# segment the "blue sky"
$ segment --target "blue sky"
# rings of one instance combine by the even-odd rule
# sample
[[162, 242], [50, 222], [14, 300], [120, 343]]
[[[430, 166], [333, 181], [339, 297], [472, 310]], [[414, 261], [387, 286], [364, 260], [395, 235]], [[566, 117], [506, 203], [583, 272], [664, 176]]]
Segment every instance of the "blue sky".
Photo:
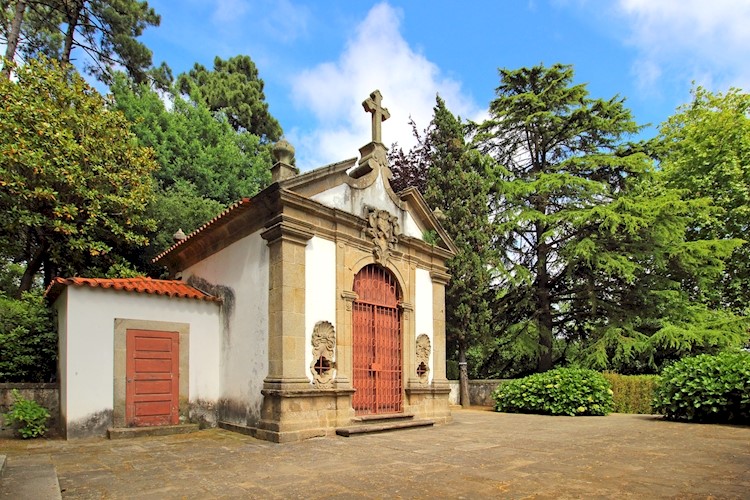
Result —
[[[271, 113], [280, 121], [287, 139], [297, 148], [297, 164], [304, 170], [357, 155], [358, 147], [368, 142], [370, 122], [360, 104], [374, 88], [380, 89], [392, 118], [383, 127], [383, 143], [413, 144], [408, 123], [410, 115], [422, 129], [428, 125], [437, 92], [454, 113], [464, 118], [481, 120], [499, 82], [497, 69], [557, 63], [573, 64], [577, 82], [586, 83], [593, 97], [624, 96], [638, 123], [656, 125], [675, 112], [677, 106], [688, 101], [693, 81], [717, 92], [732, 86], [750, 89], [750, 0], [489, 0], [473, 1], [423, 0], [378, 2], [358, 0], [319, 1], [311, 0], [150, 0], [149, 4], [162, 16], [161, 27], [147, 29], [141, 40], [154, 52], [154, 63], [167, 62], [176, 74], [189, 70], [196, 61], [210, 68], [214, 58], [248, 54], [259, 67]], [[642, 134], [653, 136], [653, 127]]]

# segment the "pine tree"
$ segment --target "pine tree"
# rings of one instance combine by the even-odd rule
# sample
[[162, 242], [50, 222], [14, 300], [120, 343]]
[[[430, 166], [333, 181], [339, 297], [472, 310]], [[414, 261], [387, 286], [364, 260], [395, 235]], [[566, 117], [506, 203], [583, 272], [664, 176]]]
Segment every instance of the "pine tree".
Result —
[[432, 121], [426, 137], [429, 164], [425, 199], [430, 206], [440, 209], [444, 215], [442, 224], [451, 236], [458, 249], [458, 254], [447, 262], [452, 277], [446, 292], [446, 331], [449, 347], [457, 354], [461, 386], [461, 403], [468, 404], [468, 380], [467, 353], [471, 347], [479, 344], [488, 336], [490, 321], [489, 305], [487, 300], [493, 264], [489, 224], [488, 194], [490, 185], [486, 176], [486, 159], [478, 151], [469, 149], [465, 143], [464, 126], [446, 107], [444, 101], [438, 96]]
[[214, 61], [213, 72], [198, 63], [188, 72], [178, 76], [177, 85], [182, 93], [189, 95], [193, 101], [206, 105], [212, 112], [222, 112], [236, 131], [246, 131], [259, 137], [267, 142], [277, 141], [282, 133], [279, 123], [269, 112], [264, 92], [264, 84], [252, 59], [246, 55], [238, 55], [225, 61], [217, 56]]
[[[502, 250], [505, 273], [497, 278], [498, 298], [494, 305], [494, 321], [506, 343], [513, 343], [521, 354], [537, 359], [536, 371], [547, 371], [562, 353], [553, 354], [555, 342], [565, 338], [578, 354], [574, 356], [600, 368], [637, 361], [654, 366], [663, 346], [681, 345], [683, 354], [704, 340], [684, 343], [679, 339], [698, 335], [711, 311], [690, 304], [722, 269], [723, 261], [738, 242], [717, 240], [685, 241], [686, 228], [697, 218], [706, 217], [710, 208], [704, 200], [686, 200], [656, 180], [649, 157], [624, 142], [625, 137], [639, 130], [621, 99], [590, 99], [585, 85], [573, 84], [573, 68], [558, 64], [548, 68], [543, 66], [500, 71], [501, 82], [490, 108], [491, 119], [476, 128], [476, 146], [494, 158], [497, 181], [493, 192], [492, 211], [497, 247]], [[736, 329], [720, 329], [722, 346], [736, 341]], [[685, 316], [677, 319], [672, 311], [684, 311]]]

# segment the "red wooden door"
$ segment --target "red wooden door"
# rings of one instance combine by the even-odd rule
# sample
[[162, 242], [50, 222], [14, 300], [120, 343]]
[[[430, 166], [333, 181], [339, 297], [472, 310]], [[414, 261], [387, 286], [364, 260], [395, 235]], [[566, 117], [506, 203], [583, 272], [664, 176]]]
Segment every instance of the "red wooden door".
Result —
[[401, 317], [398, 305], [400, 294], [398, 283], [385, 269], [375, 265], [371, 265], [362, 269], [355, 277], [353, 290], [357, 293], [358, 297], [353, 306], [353, 385], [356, 391], [353, 397], [353, 405], [356, 414], [372, 414], [393, 413], [402, 412], [402, 360], [401, 337]]
[[179, 415], [179, 337], [178, 332], [139, 330], [127, 330], [126, 345], [127, 356], [126, 373], [126, 421], [128, 426], [146, 426], [173, 425], [178, 423]]

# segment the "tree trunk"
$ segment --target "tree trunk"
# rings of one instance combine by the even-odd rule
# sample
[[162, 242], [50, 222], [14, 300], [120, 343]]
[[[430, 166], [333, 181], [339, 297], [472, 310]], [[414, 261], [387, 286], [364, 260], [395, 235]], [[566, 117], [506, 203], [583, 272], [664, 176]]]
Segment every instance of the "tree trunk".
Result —
[[61, 58], [61, 62], [65, 64], [69, 64], [75, 32], [80, 15], [83, 8], [83, 1], [79, 0], [70, 0], [65, 2], [66, 18], [68, 25], [66, 32], [65, 42], [63, 52]]
[[34, 254], [28, 262], [20, 283], [16, 298], [20, 298], [23, 292], [29, 291], [33, 284], [34, 278], [40, 269], [43, 262], [44, 262], [49, 246], [47, 242], [43, 242], [37, 249]]
[[459, 389], [460, 403], [462, 407], [467, 408], [470, 406], [469, 381], [466, 357], [466, 341], [463, 339], [459, 339]]
[[26, 0], [17, 0], [14, 16], [8, 36], [5, 57], [7, 61], [4, 65], [1, 73], [2, 77], [9, 79], [11, 72], [11, 63], [14, 59], [20, 37], [21, 26], [26, 8]]
[[547, 264], [550, 249], [543, 236], [546, 231], [546, 227], [539, 223], [536, 227], [537, 244], [536, 295], [538, 321], [537, 319], [540, 350], [537, 366], [537, 372], [544, 372], [549, 370], [552, 366], [552, 326], [553, 321], [550, 291], [550, 279]]

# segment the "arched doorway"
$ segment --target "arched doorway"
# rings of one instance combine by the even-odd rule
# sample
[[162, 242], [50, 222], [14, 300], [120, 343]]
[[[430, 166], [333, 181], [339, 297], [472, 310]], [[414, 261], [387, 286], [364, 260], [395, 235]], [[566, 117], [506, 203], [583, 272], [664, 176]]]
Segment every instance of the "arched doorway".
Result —
[[402, 293], [397, 281], [389, 271], [372, 263], [359, 271], [354, 279], [353, 291], [359, 296], [353, 305], [353, 385], [356, 391], [353, 397], [352, 404], [357, 415], [395, 413], [402, 411], [402, 340], [401, 315], [398, 305]]

